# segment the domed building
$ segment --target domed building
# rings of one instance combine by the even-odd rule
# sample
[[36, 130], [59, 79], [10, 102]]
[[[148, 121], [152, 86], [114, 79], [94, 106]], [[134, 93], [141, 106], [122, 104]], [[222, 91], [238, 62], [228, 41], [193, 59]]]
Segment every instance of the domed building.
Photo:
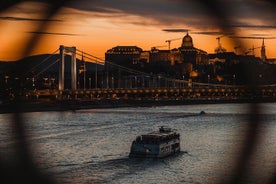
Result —
[[187, 33], [183, 38], [182, 43], [182, 45], [179, 49], [181, 53], [182, 59], [182, 63], [189, 63], [193, 65], [193, 66], [204, 63], [208, 62], [207, 55], [208, 55], [207, 52], [204, 51], [196, 48], [193, 46], [193, 41], [191, 36]]
[[182, 41], [182, 47], [193, 47], [193, 41], [191, 36], [187, 33], [183, 38]]
[[182, 43], [180, 47], [167, 50], [160, 50], [156, 48], [149, 51], [144, 51], [140, 48], [135, 46], [118, 46], [111, 49], [106, 52], [106, 60], [112, 62], [128, 67], [132, 67], [137, 68], [141, 63], [148, 64], [148, 66], [157, 66], [150, 68], [160, 72], [157, 68], [163, 68], [167, 70], [171, 67], [180, 75], [188, 74], [192, 71], [197, 70], [197, 65], [204, 64], [208, 63], [208, 55], [205, 51], [195, 48], [194, 46], [192, 37], [188, 33], [182, 38]]
[[201, 64], [205, 64], [208, 63], [208, 56], [207, 52], [204, 51], [196, 48], [194, 46], [192, 37], [188, 33], [183, 37], [181, 47], [173, 49], [170, 51], [171, 57], [170, 56], [171, 63], [172, 65], [176, 65], [181, 71], [184, 74], [190, 73], [191, 71], [195, 70], [197, 65]]

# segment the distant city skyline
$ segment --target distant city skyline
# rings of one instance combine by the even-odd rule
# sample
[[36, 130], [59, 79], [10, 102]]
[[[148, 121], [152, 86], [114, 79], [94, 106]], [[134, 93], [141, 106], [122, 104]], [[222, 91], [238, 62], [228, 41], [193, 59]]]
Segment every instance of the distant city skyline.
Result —
[[[113, 47], [121, 45], [136, 46], [149, 51], [152, 47], [163, 46], [159, 49], [168, 49], [168, 44], [167, 40], [185, 37], [187, 30], [192, 37], [195, 47], [203, 50], [209, 53], [213, 53], [218, 44], [218, 37], [221, 37], [220, 42], [225, 49], [230, 52], [234, 52], [236, 48], [241, 42], [243, 46], [243, 50], [236, 49], [239, 55], [251, 48], [255, 47], [254, 54], [259, 57], [261, 52], [260, 47], [264, 37], [266, 54], [267, 58], [276, 58], [275, 46], [276, 44], [276, 28], [274, 7], [269, 2], [254, 0], [233, 1], [227, 0], [218, 2], [226, 7], [225, 12], [225, 19], [228, 20], [228, 29], [221, 29], [224, 25], [216, 15], [216, 6], [211, 12], [211, 16], [207, 9], [208, 5], [199, 1], [185, 0], [187, 1], [177, 0], [141, 0], [137, 1], [121, 0], [108, 1], [108, 0], [97, 1], [89, 0], [80, 1], [72, 1], [60, 10], [56, 15], [47, 20], [42, 12], [47, 12], [49, 7], [46, 3], [32, 1], [19, 3], [12, 7], [4, 11], [0, 12], [0, 60], [6, 61], [15, 60], [26, 57], [24, 50], [33, 35], [40, 35], [39, 40], [35, 40], [36, 44], [30, 55], [51, 53], [58, 49], [60, 45], [75, 46], [79, 49], [96, 56], [103, 58], [107, 50]], [[181, 46], [181, 39], [170, 42], [170, 48], [177, 48]], [[233, 37], [239, 41], [238, 43], [233, 42]], [[43, 26], [43, 30], [39, 29]]]

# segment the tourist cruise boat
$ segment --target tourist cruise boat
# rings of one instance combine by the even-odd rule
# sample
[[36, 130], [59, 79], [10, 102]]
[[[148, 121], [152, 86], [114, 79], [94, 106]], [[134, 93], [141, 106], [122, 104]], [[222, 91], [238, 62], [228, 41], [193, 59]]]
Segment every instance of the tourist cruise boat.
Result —
[[135, 157], [144, 157], [157, 158], [161, 158], [180, 152], [180, 134], [170, 128], [162, 126], [161, 126], [158, 131], [154, 131], [147, 134], [144, 134], [137, 137], [132, 143], [130, 152], [129, 156], [130, 158]]

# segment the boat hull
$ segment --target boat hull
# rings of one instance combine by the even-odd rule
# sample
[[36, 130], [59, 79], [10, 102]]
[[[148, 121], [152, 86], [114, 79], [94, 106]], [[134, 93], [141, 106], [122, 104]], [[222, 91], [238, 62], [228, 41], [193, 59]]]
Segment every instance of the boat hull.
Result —
[[134, 141], [133, 142], [131, 148], [131, 150], [129, 156], [131, 158], [135, 157], [144, 158], [163, 158], [174, 154], [180, 152], [180, 144], [179, 139], [174, 139], [176, 140], [171, 140], [171, 141], [159, 144], [148, 144], [138, 143]]

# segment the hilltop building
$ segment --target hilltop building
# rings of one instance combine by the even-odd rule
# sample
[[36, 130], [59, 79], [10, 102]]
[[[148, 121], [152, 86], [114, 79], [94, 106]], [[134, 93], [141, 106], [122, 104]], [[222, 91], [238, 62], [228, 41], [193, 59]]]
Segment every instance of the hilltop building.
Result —
[[237, 55], [233, 52], [222, 52], [218, 53], [213, 53], [208, 55], [209, 60], [209, 64], [221, 63], [230, 62], [238, 63], [240, 61], [241, 55]]
[[120, 65], [127, 66], [137, 63], [139, 61], [142, 50], [142, 49], [136, 46], [116, 46], [118, 47], [113, 47], [113, 48], [108, 50], [105, 54], [105, 59], [106, 61], [115, 63]]
[[[180, 75], [188, 74], [195, 70], [198, 64], [208, 64], [208, 53], [193, 46], [193, 38], [187, 33], [182, 39], [182, 43], [180, 47], [168, 50], [160, 50], [154, 47], [148, 51], [144, 51], [140, 48], [135, 46], [118, 46], [108, 50], [105, 54], [106, 61], [118, 64], [124, 66], [133, 68], [144, 67], [144, 68], [149, 67], [151, 70], [160, 69], [156, 72], [162, 72], [162, 68], [167, 69], [170, 67], [177, 71], [176, 73]], [[153, 67], [157, 65], [159, 67]], [[154, 70], [150, 72], [155, 72]]]

